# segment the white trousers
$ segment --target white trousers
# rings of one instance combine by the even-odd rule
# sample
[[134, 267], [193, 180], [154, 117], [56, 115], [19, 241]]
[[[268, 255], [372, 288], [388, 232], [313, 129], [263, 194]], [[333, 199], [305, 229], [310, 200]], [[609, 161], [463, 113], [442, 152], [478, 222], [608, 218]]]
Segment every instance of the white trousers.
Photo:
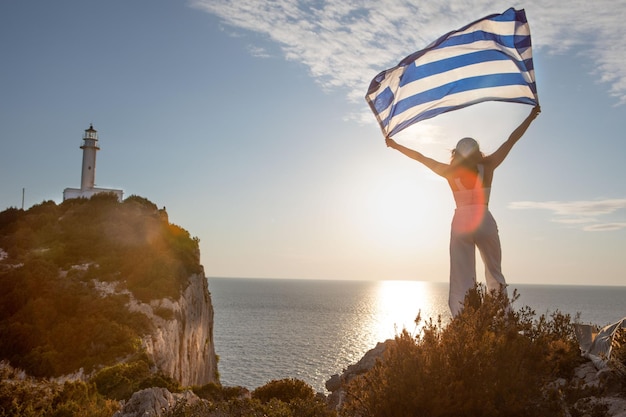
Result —
[[501, 270], [501, 248], [497, 225], [486, 205], [473, 205], [456, 208], [452, 222], [450, 245], [450, 275], [449, 306], [454, 317], [462, 310], [465, 294], [476, 285], [476, 261], [475, 250], [477, 247], [485, 266], [486, 287], [488, 291], [496, 290], [506, 292], [506, 282]]

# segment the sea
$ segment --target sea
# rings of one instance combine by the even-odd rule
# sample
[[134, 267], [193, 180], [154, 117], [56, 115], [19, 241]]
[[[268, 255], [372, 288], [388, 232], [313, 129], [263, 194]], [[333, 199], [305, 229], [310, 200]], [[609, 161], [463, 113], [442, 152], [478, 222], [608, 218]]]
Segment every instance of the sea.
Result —
[[[419, 313], [422, 320], [441, 317], [444, 323], [451, 319], [447, 301], [448, 283], [416, 281], [380, 281], [208, 278], [209, 289], [214, 309], [214, 340], [221, 383], [225, 386], [242, 386], [252, 390], [273, 380], [297, 378], [311, 385], [317, 392], [326, 393], [325, 382], [334, 374], [340, 374], [348, 366], [355, 363], [378, 343], [392, 338], [404, 329], [412, 333], [417, 330], [415, 320]], [[519, 297], [513, 308], [530, 307], [539, 315], [549, 315], [557, 311], [572, 315], [572, 321], [603, 327], [626, 317], [626, 287], [509, 284], [509, 296], [517, 289]]]

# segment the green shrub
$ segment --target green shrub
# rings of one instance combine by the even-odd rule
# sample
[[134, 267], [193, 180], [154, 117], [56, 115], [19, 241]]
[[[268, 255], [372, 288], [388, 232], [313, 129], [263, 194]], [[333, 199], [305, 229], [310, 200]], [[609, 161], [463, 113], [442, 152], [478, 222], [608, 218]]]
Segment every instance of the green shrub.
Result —
[[111, 417], [119, 408], [119, 402], [106, 399], [99, 395], [92, 384], [77, 381], [60, 384], [44, 381], [37, 381], [29, 379], [23, 380], [14, 380], [1, 379], [0, 384], [0, 416], [7, 417]]
[[[319, 398], [311, 386], [298, 379], [288, 378], [289, 379], [274, 380], [256, 389], [252, 393], [252, 398], [260, 401], [262, 404], [270, 406], [270, 409], [279, 409], [279, 405], [284, 404], [288, 405], [289, 414], [285, 414], [286, 416], [303, 417], [310, 417], [333, 416], [337, 414], [333, 411], [329, 410], [324, 399]], [[273, 414], [277, 416], [283, 414]]]
[[242, 399], [223, 401], [214, 403], [208, 402], [197, 402], [193, 404], [188, 404], [184, 401], [178, 402], [172, 410], [165, 414], [165, 417], [229, 417], [233, 416], [242, 417], [336, 417], [336, 412], [329, 410], [321, 400], [317, 401], [304, 401], [296, 399], [294, 403], [286, 403], [276, 399], [272, 399], [266, 403], [262, 403], [257, 399], [244, 398]]
[[312, 387], [300, 380], [289, 378], [288, 379], [274, 380], [256, 389], [252, 393], [252, 398], [255, 398], [259, 400], [263, 403], [267, 403], [274, 398], [284, 402], [289, 402], [296, 399], [306, 400], [310, 400], [315, 397], [315, 393]]
[[190, 404], [183, 400], [176, 403], [172, 410], [166, 413], [163, 417], [258, 417], [296, 417], [286, 403], [275, 400], [268, 404], [262, 404], [259, 400], [247, 398], [242, 399], [217, 402], [218, 403], [198, 402]]
[[140, 355], [133, 360], [104, 368], [96, 373], [92, 380], [100, 394], [107, 398], [118, 400], [126, 400], [130, 398], [134, 392], [147, 388], [154, 387], [159, 387], [166, 388], [171, 392], [179, 392], [182, 388], [171, 378], [161, 374], [154, 374], [150, 368], [150, 363], [145, 355]]
[[205, 401], [189, 404], [184, 401], [179, 402], [171, 411], [167, 413], [165, 417], [228, 417], [232, 416], [249, 417], [337, 417], [336, 412], [328, 408], [324, 399], [315, 394], [313, 388], [302, 381], [294, 379], [284, 379], [271, 382], [253, 391], [252, 398], [247, 398], [244, 394], [248, 391], [240, 387], [224, 387], [214, 384], [210, 384], [200, 387], [194, 387], [193, 391]]
[[119, 363], [101, 370], [96, 373], [92, 380], [95, 384], [99, 393], [106, 397], [118, 400], [129, 399], [138, 388], [141, 382], [151, 376], [149, 365], [144, 360], [138, 360], [127, 363]]
[[109, 417], [119, 409], [119, 403], [102, 397], [97, 391], [93, 383], [75, 382], [67, 382], [63, 385], [62, 389], [54, 399], [52, 405], [53, 410], [49, 416], [53, 417]]
[[213, 402], [220, 402], [232, 400], [245, 396], [248, 391], [246, 388], [240, 387], [225, 387], [219, 384], [214, 383], [210, 383], [199, 387], [192, 387], [192, 391], [199, 397]]
[[151, 211], [156, 212], [158, 211], [158, 207], [154, 203], [147, 199], [143, 197], [136, 195], [132, 195], [128, 197], [123, 201], [123, 205], [137, 205], [141, 207], [145, 208]]

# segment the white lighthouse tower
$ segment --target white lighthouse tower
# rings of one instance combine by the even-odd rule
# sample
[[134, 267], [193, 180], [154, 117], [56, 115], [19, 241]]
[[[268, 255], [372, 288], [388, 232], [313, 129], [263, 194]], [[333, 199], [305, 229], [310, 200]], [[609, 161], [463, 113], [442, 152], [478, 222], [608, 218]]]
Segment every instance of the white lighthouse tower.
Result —
[[100, 150], [97, 132], [90, 123], [90, 127], [86, 129], [83, 138], [83, 142], [80, 147], [83, 151], [81, 178], [81, 189], [70, 188], [66, 188], [63, 193], [63, 200], [75, 198], [89, 198], [94, 195], [100, 193], [112, 193], [116, 195], [121, 202], [123, 195], [123, 190], [102, 188], [95, 188], [96, 155], [97, 151]]
[[96, 154], [96, 152], [100, 149], [98, 142], [97, 131], [94, 129], [92, 124], [90, 124], [90, 128], [86, 129], [83, 138], [83, 145], [79, 148], [83, 149], [81, 184], [81, 190], [92, 189], [95, 185]]

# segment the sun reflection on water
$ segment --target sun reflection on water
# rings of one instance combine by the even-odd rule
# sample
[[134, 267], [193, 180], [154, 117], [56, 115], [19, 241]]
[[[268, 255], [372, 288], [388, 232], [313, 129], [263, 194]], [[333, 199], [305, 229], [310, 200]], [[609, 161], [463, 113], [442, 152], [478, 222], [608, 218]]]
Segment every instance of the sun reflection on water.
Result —
[[380, 341], [392, 338], [404, 329], [414, 334], [416, 327], [415, 318], [421, 312], [422, 323], [429, 318], [436, 320], [439, 315], [445, 320], [449, 319], [450, 313], [447, 304], [447, 299], [443, 296], [445, 292], [440, 287], [448, 284], [419, 281], [381, 281], [378, 287], [375, 318], [371, 324], [374, 336]]
[[340, 373], [349, 366], [358, 362], [364, 354], [379, 343], [392, 338], [405, 328], [412, 334], [415, 330], [415, 318], [420, 310], [423, 320], [441, 315], [445, 322], [450, 315], [447, 303], [447, 283], [439, 283], [412, 281], [341, 281], [238, 279], [213, 279], [210, 283], [215, 314], [214, 338], [216, 351], [220, 356], [220, 381], [227, 386], [241, 385], [250, 388], [256, 388], [274, 379], [293, 377], [304, 380], [320, 392], [325, 392], [325, 383], [332, 375]]

